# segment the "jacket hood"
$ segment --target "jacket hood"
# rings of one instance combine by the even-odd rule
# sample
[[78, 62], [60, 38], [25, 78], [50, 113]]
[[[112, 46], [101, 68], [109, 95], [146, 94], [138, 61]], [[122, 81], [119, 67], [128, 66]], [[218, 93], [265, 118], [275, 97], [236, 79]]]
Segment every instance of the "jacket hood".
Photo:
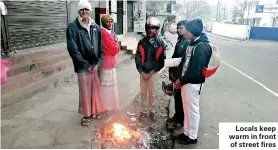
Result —
[[195, 41], [191, 41], [190, 44], [192, 46], [194, 46], [201, 42], [207, 42], [208, 44], [209, 40], [206, 34], [204, 32], [202, 33], [201, 34]]

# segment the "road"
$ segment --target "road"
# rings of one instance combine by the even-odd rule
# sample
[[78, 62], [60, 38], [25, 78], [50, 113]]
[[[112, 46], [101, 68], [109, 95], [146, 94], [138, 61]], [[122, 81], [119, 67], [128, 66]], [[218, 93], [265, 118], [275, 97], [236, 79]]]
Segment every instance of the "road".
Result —
[[274, 42], [237, 41], [233, 40], [226, 40], [209, 36], [210, 41], [217, 45], [221, 52], [221, 57], [222, 63], [217, 73], [205, 82], [203, 93], [201, 95], [200, 104], [201, 118], [199, 131], [199, 144], [188, 146], [180, 145], [176, 144], [175, 148], [193, 148], [218, 149], [219, 142], [218, 135], [219, 122], [278, 122], [278, 108], [278, 83], [277, 79], [278, 75], [278, 44]]

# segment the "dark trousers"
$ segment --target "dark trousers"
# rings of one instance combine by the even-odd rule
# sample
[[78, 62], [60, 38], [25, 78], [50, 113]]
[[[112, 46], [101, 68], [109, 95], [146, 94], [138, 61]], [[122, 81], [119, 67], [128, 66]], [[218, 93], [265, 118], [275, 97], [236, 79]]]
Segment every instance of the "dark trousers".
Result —
[[184, 119], [184, 115], [183, 106], [181, 94], [181, 89], [176, 89], [176, 91], [174, 95], [175, 103], [175, 115], [174, 115], [178, 123], [183, 124]]

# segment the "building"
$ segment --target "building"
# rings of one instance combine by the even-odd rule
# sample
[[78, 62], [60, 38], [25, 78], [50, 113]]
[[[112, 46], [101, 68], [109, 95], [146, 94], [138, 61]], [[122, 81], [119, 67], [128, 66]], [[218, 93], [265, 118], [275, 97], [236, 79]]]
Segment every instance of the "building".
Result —
[[[278, 0], [247, 0], [246, 2], [246, 6], [244, 10], [244, 16], [243, 14], [244, 24], [245, 24], [253, 26], [270, 27], [278, 27]], [[258, 6], [259, 5], [263, 6], [263, 9]]]

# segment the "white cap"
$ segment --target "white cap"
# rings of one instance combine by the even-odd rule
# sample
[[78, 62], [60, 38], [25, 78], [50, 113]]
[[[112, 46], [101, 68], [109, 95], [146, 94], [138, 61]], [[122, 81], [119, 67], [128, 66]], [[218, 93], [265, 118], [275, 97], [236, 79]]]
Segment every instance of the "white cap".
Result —
[[84, 9], [89, 9], [92, 14], [92, 8], [91, 3], [87, 0], [80, 0], [77, 7], [78, 9], [78, 13], [79, 11], [79, 10], [83, 9], [86, 8]]

